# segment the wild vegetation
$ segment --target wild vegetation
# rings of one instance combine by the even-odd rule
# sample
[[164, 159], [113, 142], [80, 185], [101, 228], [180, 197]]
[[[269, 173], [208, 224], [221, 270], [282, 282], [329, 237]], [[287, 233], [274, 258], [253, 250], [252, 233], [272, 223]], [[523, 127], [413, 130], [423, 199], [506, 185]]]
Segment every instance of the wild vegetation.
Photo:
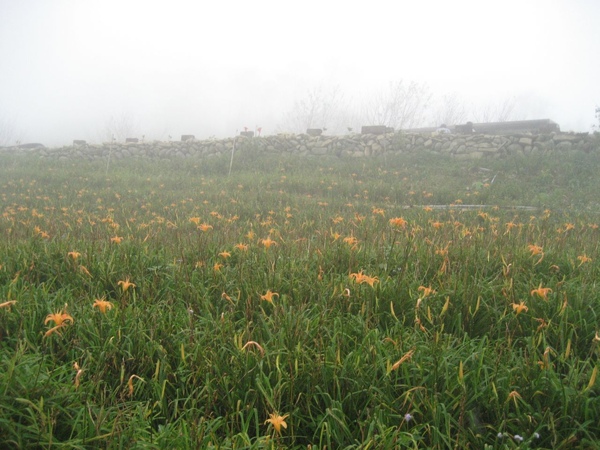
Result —
[[0, 154], [1, 215], [0, 270], [0, 441], [2, 448], [236, 448], [390, 449], [395, 448], [595, 448], [600, 439], [598, 361], [600, 349], [600, 280], [599, 154], [578, 154], [469, 161], [422, 154], [390, 159], [302, 159], [280, 156], [236, 154], [230, 177], [229, 159], [151, 161], [134, 159], [106, 162], [63, 162]]

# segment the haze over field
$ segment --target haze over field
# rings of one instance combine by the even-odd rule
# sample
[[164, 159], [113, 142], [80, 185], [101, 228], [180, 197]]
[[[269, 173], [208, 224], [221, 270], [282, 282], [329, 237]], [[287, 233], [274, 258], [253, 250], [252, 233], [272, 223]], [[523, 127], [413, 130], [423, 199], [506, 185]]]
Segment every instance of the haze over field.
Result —
[[600, 104], [600, 63], [596, 55], [600, 47], [600, 32], [597, 26], [600, 2], [593, 0], [479, 2], [466, 0], [413, 2], [304, 1], [295, 4], [278, 1], [163, 2], [151, 1], [0, 0], [0, 146], [17, 140], [55, 145], [69, 144], [73, 139], [103, 140], [116, 124], [126, 125], [127, 132], [150, 139], [178, 139], [181, 134], [195, 134], [197, 138], [229, 136], [246, 127], [262, 127], [264, 134], [296, 130], [306, 124], [305, 107], [317, 105], [321, 115], [314, 117], [310, 125], [338, 131], [365, 124], [374, 105], [396, 89], [414, 93], [424, 100], [421, 119], [410, 125], [434, 126], [452, 106], [463, 112], [450, 117], [475, 121], [508, 112], [504, 118], [519, 119], [551, 118], [565, 130], [588, 131], [594, 122], [594, 108]]

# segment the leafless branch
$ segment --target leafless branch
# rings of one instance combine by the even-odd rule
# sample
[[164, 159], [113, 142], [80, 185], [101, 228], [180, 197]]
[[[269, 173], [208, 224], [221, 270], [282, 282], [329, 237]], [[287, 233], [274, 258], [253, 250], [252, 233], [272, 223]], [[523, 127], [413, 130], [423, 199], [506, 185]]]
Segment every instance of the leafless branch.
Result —
[[363, 111], [363, 120], [372, 125], [383, 125], [397, 129], [408, 128], [412, 128], [423, 125], [425, 121], [425, 113], [429, 105], [431, 98], [431, 94], [428, 87], [424, 84], [413, 82], [407, 84], [402, 81], [390, 82], [387, 90], [378, 94], [365, 104]]

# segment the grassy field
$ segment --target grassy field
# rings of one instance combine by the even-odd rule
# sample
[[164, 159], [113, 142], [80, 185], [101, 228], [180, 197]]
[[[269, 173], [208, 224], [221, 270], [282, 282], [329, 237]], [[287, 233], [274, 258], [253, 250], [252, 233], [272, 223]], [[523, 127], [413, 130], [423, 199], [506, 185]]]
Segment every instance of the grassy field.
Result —
[[271, 448], [326, 449], [463, 448], [600, 448], [600, 385], [598, 371], [600, 348], [600, 199], [600, 154], [515, 156], [500, 160], [457, 160], [435, 155], [412, 155], [383, 159], [314, 159], [277, 155], [237, 154], [229, 177], [229, 159], [154, 161], [134, 160], [91, 161], [55, 161], [0, 154], [1, 213], [0, 274], [0, 448], [218, 449]]

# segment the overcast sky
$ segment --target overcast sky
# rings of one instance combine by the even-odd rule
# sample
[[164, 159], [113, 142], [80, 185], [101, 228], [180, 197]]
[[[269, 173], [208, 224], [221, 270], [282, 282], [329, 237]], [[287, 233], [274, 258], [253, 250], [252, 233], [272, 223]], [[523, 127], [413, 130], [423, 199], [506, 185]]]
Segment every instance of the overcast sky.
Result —
[[59, 146], [75, 139], [97, 141], [111, 116], [132, 118], [140, 132], [154, 139], [193, 133], [197, 138], [230, 136], [243, 127], [261, 126], [267, 135], [281, 129], [282, 118], [295, 103], [317, 86], [327, 91], [337, 86], [351, 106], [395, 81], [424, 83], [435, 97], [457, 95], [467, 106], [516, 98], [518, 111], [524, 118], [551, 118], [560, 124], [562, 130], [589, 131], [594, 121], [594, 109], [600, 102], [600, 0], [523, 0], [483, 1], [479, 0], [349, 1], [305, 0], [300, 2], [256, 0], [252, 1], [52, 0], [0, 0], [0, 120], [16, 129], [21, 140]]

